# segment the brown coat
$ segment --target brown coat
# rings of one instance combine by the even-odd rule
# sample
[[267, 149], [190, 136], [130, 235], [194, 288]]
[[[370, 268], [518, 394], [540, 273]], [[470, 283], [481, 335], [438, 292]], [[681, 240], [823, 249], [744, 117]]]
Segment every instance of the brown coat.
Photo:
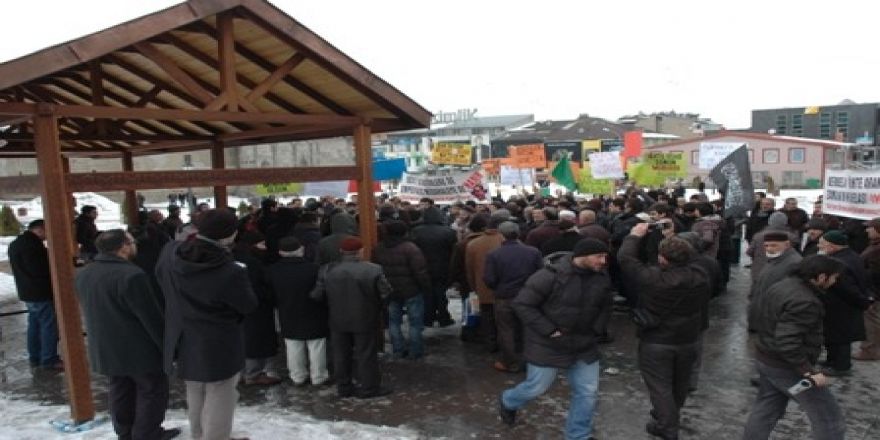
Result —
[[496, 230], [486, 230], [484, 234], [474, 239], [467, 244], [465, 259], [465, 266], [469, 285], [477, 294], [481, 304], [494, 304], [494, 292], [483, 282], [483, 275], [485, 268], [486, 256], [493, 250], [501, 246], [504, 240], [503, 236]]

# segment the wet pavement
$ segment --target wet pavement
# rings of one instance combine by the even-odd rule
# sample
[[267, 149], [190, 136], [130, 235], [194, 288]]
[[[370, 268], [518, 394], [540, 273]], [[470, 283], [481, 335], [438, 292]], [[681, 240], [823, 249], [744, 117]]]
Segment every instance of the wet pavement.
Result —
[[[283, 407], [326, 420], [347, 420], [377, 425], [406, 426], [415, 429], [427, 438], [474, 439], [560, 439], [568, 405], [568, 387], [561, 375], [550, 391], [521, 410], [515, 427], [511, 429], [501, 424], [496, 415], [497, 394], [523, 379], [525, 374], [498, 373], [490, 367], [494, 357], [481, 346], [459, 342], [457, 326], [444, 329], [426, 329], [427, 356], [421, 361], [382, 360], [383, 381], [396, 391], [391, 396], [375, 400], [337, 399], [333, 388], [295, 388], [289, 382], [270, 388], [241, 387], [241, 406]], [[735, 268], [728, 293], [714, 300], [711, 306], [711, 327], [705, 334], [703, 368], [699, 388], [689, 399], [683, 411], [681, 439], [739, 439], [756, 390], [748, 384], [753, 370], [745, 322], [746, 288], [749, 282], [747, 269]], [[601, 375], [594, 436], [602, 440], [633, 440], [654, 438], [643, 431], [648, 418], [649, 400], [636, 367], [636, 340], [634, 330], [625, 314], [615, 314], [610, 327], [616, 341], [603, 347], [602, 370], [617, 369], [616, 375], [605, 372]], [[65, 404], [64, 384], [60, 375], [30, 371], [25, 352], [25, 315], [0, 318], [0, 395], [48, 404]], [[854, 362], [854, 376], [833, 380], [832, 389], [846, 413], [847, 439], [880, 439], [880, 363]], [[785, 418], [777, 427], [774, 439], [810, 439], [809, 423], [796, 404], [791, 404]], [[98, 410], [106, 410], [106, 380], [95, 377], [93, 384]], [[171, 408], [182, 408], [186, 406], [180, 382], [173, 384]], [[2, 312], [24, 308], [19, 302], [8, 302], [0, 306]]]

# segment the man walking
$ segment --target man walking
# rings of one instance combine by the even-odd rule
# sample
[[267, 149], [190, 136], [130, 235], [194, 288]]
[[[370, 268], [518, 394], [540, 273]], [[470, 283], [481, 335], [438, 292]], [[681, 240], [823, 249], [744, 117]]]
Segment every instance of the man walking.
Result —
[[[880, 305], [874, 303], [864, 312], [864, 320], [866, 331], [866, 340], [862, 343], [858, 352], [852, 355], [852, 359], [863, 361], [873, 361], [880, 360]], [[860, 255], [874, 291], [880, 287], [880, 218], [876, 218], [866, 222], [866, 231], [871, 243]]]
[[[362, 261], [363, 245], [358, 237], [349, 237], [342, 240], [339, 245], [340, 261], [322, 266], [315, 289], [311, 293], [312, 298], [318, 300], [326, 299], [329, 311], [329, 320], [333, 352], [334, 373], [338, 397], [374, 398], [390, 394], [390, 390], [381, 387], [381, 376], [378, 364], [376, 331], [379, 327], [382, 305], [391, 293], [391, 286], [383, 274], [381, 266], [373, 263]], [[357, 379], [358, 389], [353, 384], [353, 368]]]
[[76, 217], [75, 222], [76, 241], [79, 245], [80, 257], [86, 261], [90, 261], [97, 253], [97, 249], [95, 246], [95, 240], [99, 232], [95, 223], [98, 214], [97, 207], [90, 205], [83, 205], [80, 210], [80, 215]]
[[76, 292], [83, 312], [87, 333], [89, 362], [93, 371], [109, 377], [110, 412], [115, 432], [120, 439], [142, 440], [171, 439], [180, 434], [180, 428], [164, 430], [161, 425], [164, 418], [169, 396], [169, 381], [163, 370], [162, 354], [164, 317], [158, 299], [152, 291], [150, 279], [144, 271], [131, 262], [137, 252], [134, 236], [119, 229], [101, 232], [95, 243], [98, 253], [93, 262], [80, 270], [76, 276]]
[[188, 416], [193, 437], [208, 440], [229, 440], [233, 424], [234, 411], [238, 397], [236, 386], [245, 364], [245, 357], [242, 322], [245, 316], [257, 308], [258, 302], [245, 269], [234, 261], [230, 250], [236, 234], [236, 220], [233, 214], [225, 209], [203, 211], [198, 218], [198, 232], [192, 240], [171, 243], [165, 247], [156, 268], [157, 276], [166, 299], [166, 319], [164, 349], [165, 372], [172, 372], [172, 363], [176, 361], [178, 375], [185, 381]]
[[[763, 440], [769, 437], [779, 419], [783, 417], [789, 400], [793, 398], [806, 413], [810, 421], [814, 438], [825, 440], [843, 440], [846, 427], [841, 409], [827, 387], [827, 377], [813, 367], [821, 351], [823, 336], [822, 328], [824, 311], [822, 297], [844, 271], [844, 264], [829, 257], [819, 255], [806, 258], [798, 266], [795, 273], [772, 286], [767, 294], [756, 297], [753, 305], [754, 311], [749, 318], [749, 326], [757, 331], [756, 346], [757, 367], [760, 377], [760, 388], [746, 424], [743, 440]], [[794, 395], [788, 390], [803, 379], [808, 379], [813, 386]]]
[[525, 381], [501, 394], [499, 401], [499, 412], [503, 422], [512, 426], [515, 422], [516, 412], [530, 401], [544, 393], [552, 384], [560, 369], [566, 370], [569, 383], [572, 389], [571, 405], [565, 427], [565, 440], [591, 439], [593, 414], [597, 395], [599, 371], [599, 354], [596, 337], [603, 333], [611, 312], [612, 300], [610, 279], [605, 271], [609, 247], [600, 241], [588, 238], [579, 241], [571, 256], [565, 257], [555, 264], [544, 267], [529, 278], [525, 286], [513, 302], [513, 306], [523, 323], [525, 331], [524, 355], [527, 362], [527, 377]]
[[494, 250], [487, 255], [483, 280], [488, 287], [494, 291], [495, 298], [494, 309], [497, 331], [497, 337], [500, 353], [500, 360], [496, 361], [493, 366], [496, 370], [506, 372], [518, 372], [521, 368], [521, 360], [517, 350], [517, 340], [521, 339], [522, 326], [514, 310], [512, 303], [529, 277], [543, 266], [542, 253], [533, 247], [525, 245], [519, 240], [520, 228], [516, 223], [508, 221], [499, 225], [499, 231], [505, 240], [500, 248]]
[[58, 355], [57, 348], [59, 338], [53, 300], [53, 294], [48, 253], [43, 243], [46, 238], [44, 221], [40, 219], [29, 223], [26, 230], [8, 245], [8, 255], [19, 299], [26, 304], [28, 312], [27, 345], [31, 367], [39, 367], [56, 370], [63, 370], [63, 365]]

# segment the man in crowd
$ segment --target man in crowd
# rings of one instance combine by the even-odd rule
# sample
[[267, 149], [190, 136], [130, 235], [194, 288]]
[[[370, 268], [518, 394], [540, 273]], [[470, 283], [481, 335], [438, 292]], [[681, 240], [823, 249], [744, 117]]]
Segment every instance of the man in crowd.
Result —
[[515, 223], [508, 221], [499, 225], [499, 231], [505, 240], [500, 247], [487, 254], [483, 279], [487, 287], [493, 290], [495, 297], [494, 308], [500, 357], [493, 365], [496, 370], [506, 372], [518, 372], [521, 368], [521, 357], [518, 353], [517, 344], [522, 332], [521, 324], [515, 313], [512, 303], [529, 277], [543, 266], [541, 253], [533, 247], [525, 245], [519, 240], [520, 227]]
[[166, 234], [171, 238], [174, 239], [179, 229], [183, 226], [183, 222], [180, 216], [180, 207], [175, 204], [168, 205], [168, 216], [162, 221], [161, 225]]
[[558, 252], [571, 252], [576, 244], [576, 243], [585, 238], [580, 233], [575, 223], [571, 220], [567, 219], [559, 220], [558, 226], [561, 232], [561, 234], [546, 241], [540, 246], [541, 253], [545, 256]]
[[[757, 202], [758, 208], [752, 211], [746, 225], [746, 231], [745, 235], [746, 241], [751, 242], [754, 236], [768, 225], [770, 215], [775, 212], [775, 199], [764, 197]], [[786, 216], [785, 223], [787, 224], [788, 219]]]
[[413, 228], [412, 233], [413, 241], [421, 250], [426, 260], [430, 279], [431, 288], [429, 292], [423, 292], [425, 307], [424, 320], [427, 327], [432, 327], [436, 321], [440, 327], [446, 327], [455, 323], [448, 310], [448, 301], [446, 297], [446, 291], [450, 285], [449, 266], [453, 249], [457, 241], [456, 232], [451, 228], [446, 226], [442, 212], [436, 207], [432, 206], [425, 209], [423, 213], [423, 223]]
[[590, 439], [593, 427], [592, 423], [598, 388], [600, 355], [596, 339], [605, 329], [612, 307], [611, 283], [605, 271], [609, 249], [607, 245], [594, 239], [584, 239], [578, 243], [571, 255], [541, 269], [529, 278], [513, 305], [524, 326], [525, 334], [524, 356], [527, 362], [527, 376], [525, 381], [503, 392], [499, 399], [499, 413], [503, 422], [511, 426], [515, 423], [516, 413], [529, 402], [544, 393], [551, 386], [560, 370], [566, 370], [568, 381], [572, 391], [571, 405], [565, 427], [565, 439]]
[[38, 367], [55, 370], [63, 370], [63, 364], [59, 357], [57, 349], [59, 338], [53, 300], [53, 293], [48, 252], [43, 243], [46, 239], [45, 222], [40, 218], [29, 223], [26, 230], [8, 245], [8, 255], [19, 299], [24, 302], [28, 310], [27, 329], [27, 347], [31, 367]]
[[[866, 340], [862, 343], [859, 351], [851, 357], [856, 360], [865, 361], [880, 360], [880, 307], [875, 302], [865, 311], [864, 317], [866, 332]], [[863, 262], [875, 294], [880, 286], [880, 218], [876, 218], [866, 223], [866, 231], [871, 243], [860, 256]]]
[[76, 276], [76, 291], [83, 313], [87, 334], [89, 363], [93, 372], [108, 376], [110, 411], [115, 433], [119, 438], [136, 440], [171, 439], [180, 434], [180, 428], [165, 430], [161, 426], [166, 412], [169, 394], [168, 378], [164, 371], [162, 358], [164, 317], [160, 304], [152, 290], [152, 284], [146, 273], [131, 262], [137, 253], [137, 246], [132, 235], [119, 229], [101, 232], [95, 242], [98, 253], [93, 262], [80, 270]]
[[500, 247], [504, 239], [497, 229], [500, 224], [509, 219], [509, 217], [497, 216], [493, 215], [490, 219], [488, 227], [483, 234], [471, 240], [467, 245], [465, 260], [466, 271], [469, 285], [479, 298], [480, 308], [480, 320], [478, 333], [489, 352], [497, 351], [496, 328], [494, 320], [494, 292], [485, 284], [483, 276], [485, 270], [486, 256], [492, 251]]
[[624, 276], [632, 280], [640, 293], [639, 303], [642, 310], [656, 319], [656, 325], [648, 322], [637, 331], [640, 340], [638, 360], [643, 379], [648, 389], [653, 409], [651, 413], [653, 420], [646, 425], [646, 431], [665, 440], [678, 439], [680, 413], [689, 392], [690, 379], [699, 350], [698, 341], [703, 321], [702, 312], [710, 295], [708, 274], [692, 262], [696, 251], [687, 242], [677, 237], [670, 237], [660, 243], [658, 264], [640, 261], [638, 257], [639, 243], [648, 231], [649, 224], [642, 223], [634, 226], [624, 241], [618, 255]]
[[[541, 210], [538, 216], [534, 215], [540, 211], [536, 209], [532, 214], [535, 219], [536, 227], [529, 231], [524, 242], [528, 245], [540, 249], [542, 244], [551, 239], [561, 234], [559, 227], [558, 209], [551, 207], [546, 207]], [[542, 218], [544, 219], [539, 222]]]
[[828, 229], [826, 221], [820, 218], [813, 218], [808, 223], [806, 227], [806, 233], [804, 236], [800, 249], [803, 257], [814, 255], [818, 254], [818, 243], [822, 236]]
[[691, 228], [691, 231], [699, 235], [705, 243], [701, 252], [706, 254], [713, 258], [717, 257], [722, 230], [725, 226], [722, 218], [714, 212], [713, 206], [709, 203], [698, 203], [696, 210], [698, 218]]
[[[390, 390], [381, 386], [381, 375], [379, 369], [376, 331], [379, 327], [383, 303], [391, 293], [391, 285], [383, 274], [381, 266], [362, 260], [363, 244], [358, 237], [347, 237], [339, 243], [340, 261], [336, 264], [325, 265], [321, 269], [315, 289], [311, 293], [312, 298], [318, 300], [326, 299], [328, 305], [333, 354], [334, 375], [339, 397], [375, 398], [391, 394]], [[356, 376], [358, 388], [353, 385], [353, 369]]]
[[[844, 270], [843, 264], [825, 256], [811, 256], [801, 262], [794, 273], [772, 286], [767, 293], [756, 298], [749, 319], [749, 326], [757, 331], [755, 346], [760, 385], [756, 400], [750, 411], [742, 440], [765, 440], [769, 437], [779, 419], [783, 417], [790, 399], [794, 399], [809, 418], [814, 438], [832, 440], [844, 440], [846, 427], [841, 409], [827, 387], [828, 383], [826, 376], [814, 367], [821, 351], [823, 336], [822, 330], [824, 309], [822, 298]], [[813, 386], [793, 396], [789, 389], [803, 379], [808, 379]]]
[[80, 258], [86, 261], [90, 261], [97, 253], [97, 249], [94, 242], [99, 232], [95, 223], [98, 214], [97, 207], [90, 205], [83, 205], [80, 210], [80, 215], [76, 217], [75, 222], [76, 240], [79, 246]]
[[318, 244], [317, 261], [322, 265], [340, 260], [341, 256], [339, 249], [339, 244], [347, 238], [351, 237], [356, 233], [357, 227], [355, 219], [346, 213], [341, 212], [332, 215], [330, 222], [331, 234], [321, 239]]
[[585, 209], [579, 213], [579, 226], [578, 230], [581, 235], [588, 238], [593, 238], [608, 244], [610, 240], [610, 235], [606, 229], [597, 222], [597, 212], [591, 209]]
[[773, 284], [783, 279], [799, 264], [802, 259], [801, 255], [793, 248], [790, 235], [784, 232], [772, 231], [768, 231], [763, 237], [763, 242], [764, 254], [767, 260], [757, 278], [753, 283], [752, 296], [752, 300], [768, 291]]
[[755, 234], [746, 252], [752, 259], [751, 272], [751, 278], [753, 283], [757, 280], [766, 263], [767, 259], [763, 243], [767, 234], [776, 233], [782, 233], [788, 235], [792, 244], [796, 246], [800, 241], [797, 235], [788, 228], [787, 223], [787, 219], [783, 213], [775, 212], [769, 216], [767, 226]]
[[247, 271], [233, 260], [230, 250], [236, 235], [236, 218], [228, 209], [203, 211], [198, 218], [198, 232], [193, 239], [165, 246], [155, 270], [166, 299], [166, 320], [164, 346], [165, 372], [170, 373], [176, 360], [176, 373], [185, 381], [188, 416], [193, 438], [225, 439], [230, 437], [238, 394], [236, 390], [240, 374], [245, 365], [244, 341], [242, 323], [245, 316], [257, 308], [258, 300], [251, 286]]
[[791, 197], [785, 199], [784, 205], [780, 210], [787, 218], [787, 225], [798, 235], [803, 234], [810, 219], [806, 211], [798, 207], [798, 202], [796, 198]]
[[824, 234], [819, 243], [820, 254], [825, 254], [842, 263], [846, 267], [835, 284], [828, 287], [828, 294], [821, 296], [825, 306], [824, 328], [826, 351], [826, 366], [822, 371], [825, 376], [846, 376], [851, 374], [851, 342], [866, 340], [863, 312], [871, 303], [871, 295], [869, 288], [869, 280], [859, 255], [849, 247], [846, 234], [838, 230], [832, 230]]

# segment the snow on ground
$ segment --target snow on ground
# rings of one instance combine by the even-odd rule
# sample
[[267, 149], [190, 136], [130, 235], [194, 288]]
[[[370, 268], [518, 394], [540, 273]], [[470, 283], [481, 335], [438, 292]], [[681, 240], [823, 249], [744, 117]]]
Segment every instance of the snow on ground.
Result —
[[[233, 436], [247, 436], [254, 439], [305, 439], [374, 440], [415, 439], [419, 438], [418, 432], [409, 429], [370, 425], [346, 421], [324, 421], [281, 408], [273, 408], [265, 406], [237, 407], [235, 414]], [[40, 439], [99, 440], [113, 440], [117, 438], [109, 420], [89, 431], [77, 433], [60, 433], [50, 426], [50, 421], [65, 420], [69, 417], [69, 408], [65, 406], [44, 406], [30, 401], [14, 400], [0, 396], [0, 411], [7, 423], [0, 424], [0, 438], [7, 439], [33, 440]], [[166, 415], [164, 427], [180, 427], [183, 431], [179, 439], [191, 439], [188, 424], [184, 410], [169, 410]], [[98, 416], [107, 417], [106, 413]]]
[[12, 275], [0, 272], [0, 304], [13, 299], [17, 299], [17, 292]]
[[11, 236], [7, 237], [0, 237], [0, 261], [4, 261], [8, 260], [8, 256], [7, 251], [9, 243], [15, 239], [15, 236]]

